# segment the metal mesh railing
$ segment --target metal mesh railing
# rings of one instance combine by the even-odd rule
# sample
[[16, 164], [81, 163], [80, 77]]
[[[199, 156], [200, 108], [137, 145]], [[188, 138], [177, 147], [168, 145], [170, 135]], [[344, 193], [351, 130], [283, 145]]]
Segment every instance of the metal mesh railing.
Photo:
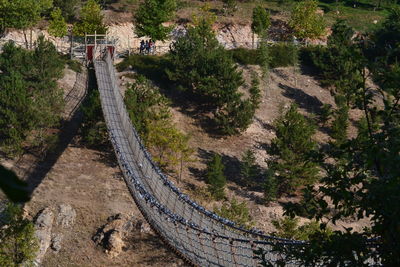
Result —
[[[254, 251], [260, 248], [267, 252], [266, 258], [273, 263], [286, 257], [273, 250], [273, 244], [277, 242], [286, 246], [301, 246], [307, 244], [302, 241], [289, 240], [265, 235], [261, 231], [244, 229], [230, 221], [220, 217], [194, 202], [186, 195], [181, 193], [178, 188], [173, 185], [154, 163], [132, 125], [124, 104], [119, 88], [110, 55], [107, 53], [103, 58], [94, 61], [97, 81], [104, 115], [111, 141], [126, 183], [136, 204], [146, 219], [153, 228], [163, 239], [167, 243], [181, 255], [194, 264], [200, 266], [256, 266], [257, 262], [254, 258]], [[287, 262], [287, 266], [298, 266], [297, 262]]]

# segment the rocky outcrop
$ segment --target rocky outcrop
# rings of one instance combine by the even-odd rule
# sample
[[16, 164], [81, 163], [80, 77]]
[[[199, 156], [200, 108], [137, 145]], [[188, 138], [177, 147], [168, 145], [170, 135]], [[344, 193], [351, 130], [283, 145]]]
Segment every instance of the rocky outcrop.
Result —
[[143, 220], [137, 218], [133, 216], [129, 216], [121, 214], [118, 214], [111, 216], [107, 219], [107, 223], [100, 228], [92, 238], [94, 242], [98, 245], [102, 246], [107, 254], [112, 258], [118, 256], [123, 250], [126, 246], [126, 241], [133, 235], [143, 233], [147, 233], [151, 232], [150, 226]]
[[39, 212], [35, 221], [35, 233], [39, 243], [39, 249], [35, 261], [36, 265], [40, 265], [45, 255], [49, 247], [56, 253], [60, 251], [62, 247], [63, 233], [64, 230], [71, 228], [75, 221], [76, 217], [76, 212], [71, 205], [65, 204], [61, 204], [57, 207], [48, 207]]
[[76, 211], [70, 205], [66, 204], [60, 204], [59, 207], [57, 219], [57, 225], [61, 226], [62, 228], [66, 228], [70, 227], [74, 224], [76, 216]]
[[39, 248], [35, 261], [38, 264], [40, 264], [48, 248], [50, 247], [51, 243], [51, 237], [54, 218], [54, 214], [51, 208], [50, 209], [49, 207], [44, 209], [39, 213], [35, 222], [35, 231], [39, 244]]

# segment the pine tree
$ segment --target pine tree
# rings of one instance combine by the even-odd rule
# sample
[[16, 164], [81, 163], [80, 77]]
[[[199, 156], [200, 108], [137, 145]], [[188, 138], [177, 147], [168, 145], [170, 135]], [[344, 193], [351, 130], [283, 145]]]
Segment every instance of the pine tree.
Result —
[[254, 33], [264, 38], [267, 34], [266, 30], [267, 31], [270, 25], [270, 19], [269, 14], [266, 10], [266, 9], [261, 6], [257, 6], [253, 9], [252, 22], [251, 26], [253, 33]]
[[49, 34], [50, 34], [55, 37], [65, 37], [63, 36], [67, 35], [67, 25], [62, 15], [62, 12], [60, 8], [55, 8], [51, 13], [51, 18], [49, 28], [48, 30]]
[[208, 163], [207, 168], [207, 183], [209, 184], [208, 188], [212, 196], [217, 200], [221, 200], [225, 198], [225, 193], [224, 191], [226, 183], [226, 179], [223, 172], [224, 172], [224, 165], [223, 165], [221, 156], [218, 154], [214, 154], [214, 155], [210, 162]]
[[258, 168], [256, 164], [254, 152], [250, 150], [247, 150], [243, 153], [240, 166], [240, 171], [241, 177], [247, 186], [248, 186], [254, 183], [254, 178], [256, 178], [259, 173]]
[[329, 85], [334, 85], [333, 94], [336, 95], [342, 95], [346, 97], [347, 105], [355, 104], [355, 101], [358, 88], [360, 88], [363, 81], [362, 73], [360, 71], [362, 63], [360, 59], [361, 50], [357, 46], [352, 39], [354, 32], [343, 20], [339, 20], [332, 26], [332, 33], [328, 38], [328, 43], [326, 48], [322, 48], [319, 52], [315, 52], [313, 55], [314, 64], [321, 70], [323, 78], [323, 83]]
[[335, 98], [338, 107], [337, 108], [333, 114], [333, 120], [331, 124], [331, 134], [330, 132], [331, 137], [335, 140], [335, 144], [338, 145], [343, 144], [347, 139], [348, 120], [349, 118], [349, 109], [347, 105], [346, 104], [346, 98], [343, 96], [336, 96]]
[[23, 213], [21, 208], [15, 204], [10, 203], [7, 207], [4, 215], [6, 227], [0, 227], [0, 266], [28, 266], [32, 264], [39, 246], [38, 242], [35, 236], [34, 224], [28, 220], [23, 218]]
[[258, 106], [260, 96], [258, 85], [254, 85], [250, 93], [250, 99], [242, 99], [243, 95], [238, 92], [238, 88], [243, 84], [242, 73], [238, 70], [231, 57], [224, 48], [219, 45], [208, 19], [203, 19], [197, 20], [197, 26], [189, 28], [186, 36], [180, 37], [173, 45], [171, 52], [171, 67], [166, 71], [169, 79], [176, 82], [180, 88], [187, 91], [194, 98], [197, 103], [202, 104], [208, 107], [214, 116], [213, 120], [220, 133], [230, 135], [235, 134], [246, 129], [251, 122], [254, 115], [255, 110]]
[[103, 22], [103, 17], [104, 17], [101, 13], [101, 8], [96, 0], [88, 0], [82, 8], [80, 12], [80, 21], [74, 25], [73, 30], [74, 35], [84, 36], [86, 34], [94, 34], [95, 32], [98, 34], [106, 34], [107, 28]]
[[304, 116], [299, 113], [295, 104], [292, 104], [287, 111], [274, 121], [274, 125], [276, 129], [276, 136], [271, 143], [271, 154], [275, 157], [268, 161], [270, 168], [275, 172], [276, 178], [279, 184], [279, 193], [292, 193], [301, 186], [313, 184], [317, 180], [318, 170], [317, 164], [312, 160], [311, 156], [316, 148], [316, 142], [312, 140], [315, 130], [315, 126], [308, 121]]
[[168, 35], [172, 29], [172, 26], [167, 27], [162, 24], [172, 19], [174, 12], [176, 8], [176, 0], [146, 0], [139, 6], [139, 10], [135, 13], [135, 33], [140, 37], [147, 36], [156, 41], [157, 40], [163, 41], [167, 39]]

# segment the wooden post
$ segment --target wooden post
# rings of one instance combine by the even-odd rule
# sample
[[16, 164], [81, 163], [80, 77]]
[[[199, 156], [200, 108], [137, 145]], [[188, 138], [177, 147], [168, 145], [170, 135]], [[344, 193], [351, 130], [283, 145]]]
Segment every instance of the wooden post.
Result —
[[95, 31], [94, 38], [94, 47], [93, 56], [93, 60], [95, 60], [96, 53], [97, 49], [97, 31]]
[[85, 32], [85, 60], [87, 64], [88, 58], [87, 51], [88, 53], [87, 46], [87, 35]]

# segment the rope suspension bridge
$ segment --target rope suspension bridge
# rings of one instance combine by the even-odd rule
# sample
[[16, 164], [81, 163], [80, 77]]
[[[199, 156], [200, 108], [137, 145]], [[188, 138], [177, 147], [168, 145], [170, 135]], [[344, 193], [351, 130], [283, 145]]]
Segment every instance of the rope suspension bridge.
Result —
[[279, 238], [265, 235], [261, 232], [256, 230], [247, 230], [226, 219], [220, 217], [192, 201], [176, 187], [160, 170], [155, 164], [140, 139], [132, 124], [124, 104], [117, 81], [110, 53], [108, 50], [99, 57], [93, 60], [102, 107], [110, 138], [125, 181], [136, 204], [143, 215], [156, 233], [177, 253], [195, 266], [258, 266], [254, 251], [261, 249], [266, 252], [266, 259], [273, 264], [280, 260], [284, 260], [287, 266], [299, 266], [298, 262], [286, 260], [285, 256], [274, 250], [274, 244], [278, 244], [285, 246], [305, 246], [306, 242]]

